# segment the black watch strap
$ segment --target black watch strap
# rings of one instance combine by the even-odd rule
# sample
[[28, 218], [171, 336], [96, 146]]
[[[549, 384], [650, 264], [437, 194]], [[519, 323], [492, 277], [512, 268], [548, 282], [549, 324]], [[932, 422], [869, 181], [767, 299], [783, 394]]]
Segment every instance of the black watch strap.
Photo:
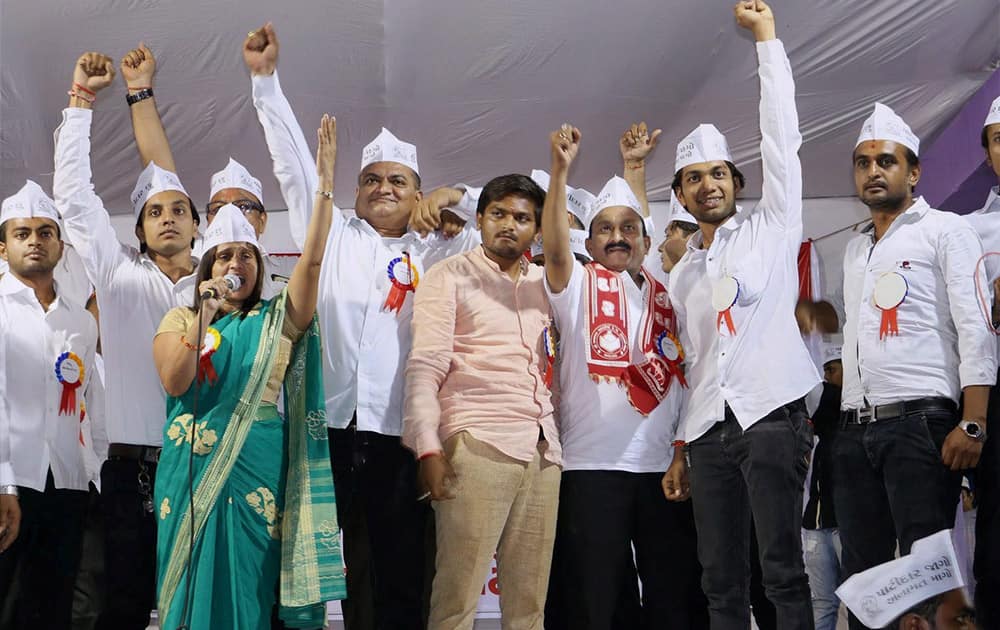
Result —
[[130, 107], [131, 106], [143, 100], [153, 97], [154, 95], [152, 88], [145, 88], [133, 93], [128, 93], [126, 96], [126, 101]]

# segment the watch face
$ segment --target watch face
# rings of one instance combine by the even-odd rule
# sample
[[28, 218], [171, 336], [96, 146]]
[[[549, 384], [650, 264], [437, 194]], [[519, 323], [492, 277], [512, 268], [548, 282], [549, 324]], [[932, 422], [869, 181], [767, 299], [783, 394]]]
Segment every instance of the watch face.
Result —
[[970, 437], [979, 437], [982, 432], [982, 428], [977, 422], [969, 422], [965, 423], [964, 430]]

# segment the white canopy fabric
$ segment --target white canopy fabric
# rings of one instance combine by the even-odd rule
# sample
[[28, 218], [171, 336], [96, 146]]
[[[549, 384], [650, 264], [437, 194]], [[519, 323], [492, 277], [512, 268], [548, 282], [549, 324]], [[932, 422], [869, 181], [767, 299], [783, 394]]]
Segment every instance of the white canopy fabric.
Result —
[[[647, 170], [651, 200], [668, 200], [675, 143], [699, 123], [713, 122], [726, 134], [737, 164], [748, 174], [747, 197], [759, 196], [758, 84], [752, 38], [733, 23], [732, 2], [679, 0], [476, 0], [302, 0], [280, 3], [252, 0], [78, 0], [74, 2], [3, 0], [0, 4], [0, 196], [11, 195], [30, 177], [51, 189], [52, 135], [65, 105], [74, 61], [83, 51], [98, 50], [118, 59], [142, 39], [159, 60], [155, 91], [182, 180], [200, 207], [207, 201], [209, 178], [233, 156], [261, 180], [271, 209], [284, 207], [250, 97], [250, 82], [239, 51], [247, 32], [271, 19], [281, 42], [279, 72], [284, 89], [312, 146], [322, 112], [338, 118], [337, 203], [352, 207], [361, 150], [384, 125], [402, 139], [417, 144], [425, 190], [458, 182], [481, 184], [495, 175], [549, 167], [547, 134], [565, 120], [581, 128], [584, 142], [569, 183], [595, 191], [621, 167], [616, 140], [629, 123], [642, 120], [665, 131]], [[842, 0], [772, 0], [778, 27], [794, 68], [804, 145], [801, 152], [807, 197], [853, 195], [849, 156], [861, 124], [876, 99], [894, 108], [927, 143], [1000, 62], [1000, 0]], [[98, 99], [93, 133], [95, 184], [112, 213], [129, 213], [128, 195], [140, 170], [121, 78]]]

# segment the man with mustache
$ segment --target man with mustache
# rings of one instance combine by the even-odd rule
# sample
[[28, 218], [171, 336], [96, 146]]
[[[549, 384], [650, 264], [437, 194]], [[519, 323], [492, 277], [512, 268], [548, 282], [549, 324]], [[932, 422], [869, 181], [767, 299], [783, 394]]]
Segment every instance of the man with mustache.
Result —
[[[913, 190], [920, 178], [919, 139], [889, 107], [877, 102], [871, 115], [864, 123], [853, 153], [853, 171], [858, 197], [870, 209], [872, 222], [847, 245], [844, 261], [845, 320], [843, 358], [842, 427], [832, 445], [834, 503], [841, 535], [844, 578], [892, 559], [897, 548], [905, 555], [915, 540], [953, 526], [960, 491], [961, 471], [977, 466], [987, 432], [986, 413], [990, 386], [997, 382], [996, 342], [983, 320], [976, 294], [977, 263], [984, 253], [979, 237], [964, 218], [931, 208], [922, 197], [913, 198]], [[851, 628], [865, 627], [852, 615]], [[989, 286], [980, 270], [979, 284]]]
[[812, 437], [802, 398], [821, 380], [798, 332], [793, 311], [798, 290], [797, 255], [802, 236], [801, 169], [797, 153], [801, 143], [791, 68], [781, 41], [776, 39], [773, 12], [762, 0], [744, 0], [734, 7], [736, 22], [755, 36], [761, 87], [760, 114], [762, 173], [762, 199], [753, 209], [737, 212], [736, 199], [745, 179], [733, 163], [724, 137], [713, 125], [701, 125], [678, 144], [673, 187], [682, 205], [697, 219], [700, 230], [687, 243], [687, 252], [670, 273], [669, 293], [678, 318], [690, 389], [677, 438], [685, 442], [691, 470], [683, 457], [674, 457], [664, 482], [669, 499], [692, 497], [703, 576], [713, 630], [747, 628], [750, 624], [748, 555], [751, 517], [756, 526], [765, 590], [776, 609], [778, 627], [786, 630], [813, 629], [808, 581], [804, 571], [800, 530], [804, 483]]
[[[109, 448], [101, 473], [101, 496], [106, 535], [105, 564], [108, 603], [101, 617], [102, 628], [146, 629], [154, 603], [156, 523], [153, 512], [152, 490], [162, 441], [166, 398], [152, 359], [152, 338], [167, 310], [190, 302], [195, 280], [195, 262], [191, 250], [200, 217], [176, 175], [152, 162], [144, 169], [131, 196], [139, 249], [120, 243], [102, 201], [94, 192], [90, 163], [92, 107], [100, 91], [112, 83], [115, 72], [110, 58], [98, 53], [84, 53], [75, 65], [69, 103], [56, 134], [53, 193], [68, 238], [80, 255], [99, 300], [103, 355], [106, 366], [106, 417]], [[149, 99], [150, 95], [130, 95], [129, 102], [134, 105]]]
[[[996, 432], [985, 441], [977, 473], [978, 515], [976, 525], [977, 539], [974, 571], [976, 579], [976, 608], [984, 628], [1000, 625], [1000, 600], [993, 595], [1000, 591], [1000, 535], [996, 534], [1000, 526], [1000, 436]], [[992, 310], [993, 327], [1000, 330], [1000, 256], [988, 254], [1000, 252], [1000, 96], [992, 102], [981, 132], [981, 142], [987, 162], [995, 174], [998, 184], [992, 188], [983, 207], [966, 217], [980, 235], [988, 256], [985, 261], [988, 277], [993, 279], [994, 300]], [[1000, 426], [1000, 388], [995, 384], [991, 392], [987, 418], [994, 428]], [[998, 338], [998, 353], [1000, 353], [1000, 338]]]
[[[353, 218], [335, 210], [322, 269], [317, 313], [324, 338], [324, 379], [331, 454], [340, 524], [344, 532], [348, 598], [343, 603], [347, 628], [423, 628], [425, 582], [425, 525], [430, 514], [427, 504], [418, 501], [417, 466], [413, 453], [401, 444], [404, 364], [411, 345], [412, 294], [431, 263], [473, 248], [481, 239], [471, 222], [452, 239], [437, 231], [425, 237], [409, 229], [411, 217], [419, 214], [442, 226], [441, 209], [457, 205], [469, 206], [469, 197], [453, 189], [447, 194], [422, 194], [416, 148], [385, 129], [362, 151]], [[252, 76], [254, 104], [274, 162], [274, 169], [292, 221], [307, 225], [317, 184], [314, 160], [277, 77], [278, 42], [272, 24], [267, 24], [246, 39], [243, 56]], [[370, 558], [370, 571], [366, 571], [364, 558]], [[367, 591], [373, 602], [364, 600]]]
[[537, 184], [524, 175], [508, 175], [492, 179], [482, 190], [477, 209], [477, 223], [482, 233], [482, 246], [439, 263], [429, 270], [415, 297], [412, 350], [406, 368], [406, 397], [403, 441], [420, 459], [420, 476], [432, 499], [435, 515], [437, 552], [428, 628], [432, 630], [471, 630], [485, 574], [496, 550], [503, 627], [541, 629], [556, 525], [561, 457], [559, 434], [554, 419], [547, 375], [550, 369], [547, 349], [551, 323], [541, 267], [529, 264], [523, 255], [537, 234], [545, 195]]
[[[559, 580], [570, 628], [611, 630], [626, 597], [638, 597], [634, 576], [637, 572], [643, 588], [641, 628], [702, 627], [708, 622], [700, 588], [691, 502], [669, 502], [660, 482], [673, 457], [684, 458], [683, 450], [672, 446], [685, 384], [683, 354], [666, 289], [642, 264], [650, 244], [643, 205], [623, 178], [613, 177], [598, 196], [585, 222], [590, 231], [586, 244], [594, 263], [582, 265], [572, 256], [565, 190], [567, 171], [578, 150], [580, 131], [567, 125], [552, 135], [552, 178], [543, 216], [546, 288], [560, 334], [560, 423], [564, 459], [558, 524]], [[633, 139], [645, 157], [656, 143], [644, 130]], [[622, 591], [623, 578], [633, 576], [630, 588]]]
[[64, 250], [56, 207], [39, 186], [30, 180], [17, 194], [4, 200], [0, 212], [0, 256], [9, 263], [9, 270], [0, 281], [0, 321], [8, 322], [2, 330], [0, 372], [4, 384], [0, 404], [0, 501], [19, 500], [23, 520], [5, 522], [0, 538], [0, 627], [13, 629], [48, 628], [69, 630], [71, 622], [73, 587], [80, 556], [91, 474], [86, 463], [80, 423], [85, 397], [92, 379], [97, 338], [97, 324], [82, 306], [62, 295], [53, 273]]

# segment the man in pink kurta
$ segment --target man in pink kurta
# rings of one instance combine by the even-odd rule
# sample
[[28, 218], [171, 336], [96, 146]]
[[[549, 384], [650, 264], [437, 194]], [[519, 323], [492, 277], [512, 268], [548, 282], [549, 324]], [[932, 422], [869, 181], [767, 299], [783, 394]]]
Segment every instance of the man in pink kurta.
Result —
[[435, 511], [437, 543], [436, 573], [431, 594], [430, 629], [471, 629], [483, 581], [496, 550], [505, 628], [541, 628], [556, 521], [561, 454], [549, 390], [554, 349], [548, 331], [551, 321], [541, 268], [528, 264], [523, 255], [538, 232], [544, 193], [528, 176], [510, 175], [494, 179], [484, 187], [477, 209], [477, 222], [482, 234], [483, 246], [435, 264], [421, 281], [415, 294], [412, 349], [406, 371], [403, 441], [420, 459], [420, 480], [425, 485]]

